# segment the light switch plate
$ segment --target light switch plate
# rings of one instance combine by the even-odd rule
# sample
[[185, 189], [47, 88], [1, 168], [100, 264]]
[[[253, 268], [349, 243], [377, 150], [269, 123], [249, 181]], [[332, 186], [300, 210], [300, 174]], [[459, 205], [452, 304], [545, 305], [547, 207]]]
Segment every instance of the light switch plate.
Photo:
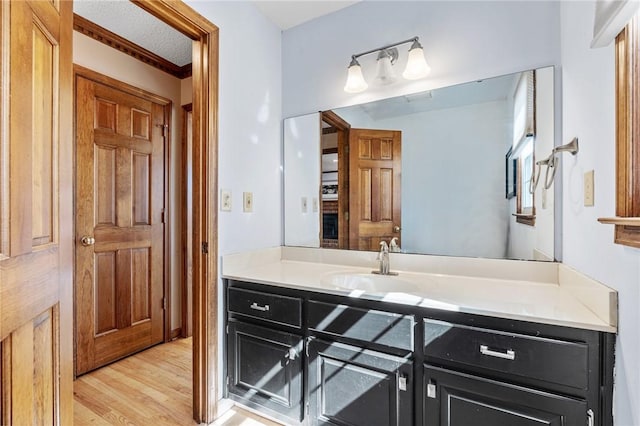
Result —
[[584, 206], [594, 206], [594, 169], [584, 174]]
[[302, 213], [307, 213], [308, 207], [308, 202], [307, 197], [301, 197], [301, 209]]
[[312, 210], [314, 213], [319, 211], [319, 202], [317, 197], [314, 197], [312, 201]]
[[221, 211], [230, 212], [232, 209], [232, 202], [231, 191], [222, 189], [221, 191], [220, 200], [220, 207]]
[[246, 212], [252, 212], [253, 210], [253, 196], [252, 192], [243, 192], [243, 211]]

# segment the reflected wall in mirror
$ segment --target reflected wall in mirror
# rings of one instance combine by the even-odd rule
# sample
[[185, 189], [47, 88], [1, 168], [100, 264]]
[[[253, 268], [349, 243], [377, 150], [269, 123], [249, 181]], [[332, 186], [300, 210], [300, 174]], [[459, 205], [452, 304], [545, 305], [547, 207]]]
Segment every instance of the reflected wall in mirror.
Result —
[[[380, 241], [395, 239], [398, 251], [421, 254], [538, 260], [554, 260], [554, 186], [538, 185], [532, 194], [529, 184], [537, 159], [547, 158], [554, 146], [554, 69], [549, 67], [367, 103], [284, 120], [285, 245], [367, 250], [378, 250]], [[317, 207], [312, 201], [316, 196], [320, 201]], [[516, 191], [505, 191], [507, 184]]]

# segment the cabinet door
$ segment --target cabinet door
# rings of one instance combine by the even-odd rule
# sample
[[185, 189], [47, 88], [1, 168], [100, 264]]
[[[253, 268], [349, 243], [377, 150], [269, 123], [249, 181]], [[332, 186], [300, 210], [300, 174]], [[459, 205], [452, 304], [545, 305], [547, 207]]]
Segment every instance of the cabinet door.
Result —
[[424, 377], [424, 426], [494, 426], [498, 425], [521, 426], [540, 426], [544, 425], [555, 426], [583, 426], [587, 424], [587, 407], [585, 401], [561, 396], [540, 391], [429, 366], [425, 366]]
[[413, 364], [411, 360], [339, 343], [330, 343], [319, 340], [312, 340], [309, 344], [309, 370], [310, 424], [381, 426], [412, 425], [414, 413], [413, 406]]
[[281, 418], [280, 414], [298, 422], [302, 420], [302, 353], [303, 341], [300, 336], [240, 322], [230, 321], [228, 339], [228, 372], [229, 378], [228, 391], [231, 398], [257, 408], [263, 407], [273, 411], [274, 417]]

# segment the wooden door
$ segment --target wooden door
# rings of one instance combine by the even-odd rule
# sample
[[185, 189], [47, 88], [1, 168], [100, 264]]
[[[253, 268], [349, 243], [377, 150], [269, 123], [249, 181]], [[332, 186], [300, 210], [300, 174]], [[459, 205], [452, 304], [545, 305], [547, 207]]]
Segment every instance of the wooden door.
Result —
[[400, 245], [401, 212], [401, 132], [388, 130], [357, 129], [351, 128], [349, 134], [349, 248], [360, 250], [379, 250], [379, 243], [384, 240], [388, 242], [396, 236]]
[[0, 396], [0, 425], [72, 424], [72, 219], [72, 134], [72, 79], [71, 68], [72, 2], [55, 1], [3, 1], [0, 5], [0, 93]]
[[76, 75], [76, 260], [76, 374], [80, 374], [163, 341], [164, 316], [163, 241], [165, 110], [165, 106], [150, 100], [142, 92], [134, 94], [135, 89], [98, 75], [102, 83], [84, 76], [93, 73], [85, 70]]

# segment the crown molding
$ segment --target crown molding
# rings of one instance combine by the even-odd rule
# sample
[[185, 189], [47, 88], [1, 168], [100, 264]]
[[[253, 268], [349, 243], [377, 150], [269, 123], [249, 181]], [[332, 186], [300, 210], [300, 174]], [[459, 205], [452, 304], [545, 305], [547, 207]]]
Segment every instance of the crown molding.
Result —
[[192, 64], [188, 64], [181, 67], [142, 47], [92, 22], [81, 16], [74, 14], [73, 25], [74, 30], [119, 51], [132, 57], [144, 63], [176, 77], [182, 79], [192, 76]]

